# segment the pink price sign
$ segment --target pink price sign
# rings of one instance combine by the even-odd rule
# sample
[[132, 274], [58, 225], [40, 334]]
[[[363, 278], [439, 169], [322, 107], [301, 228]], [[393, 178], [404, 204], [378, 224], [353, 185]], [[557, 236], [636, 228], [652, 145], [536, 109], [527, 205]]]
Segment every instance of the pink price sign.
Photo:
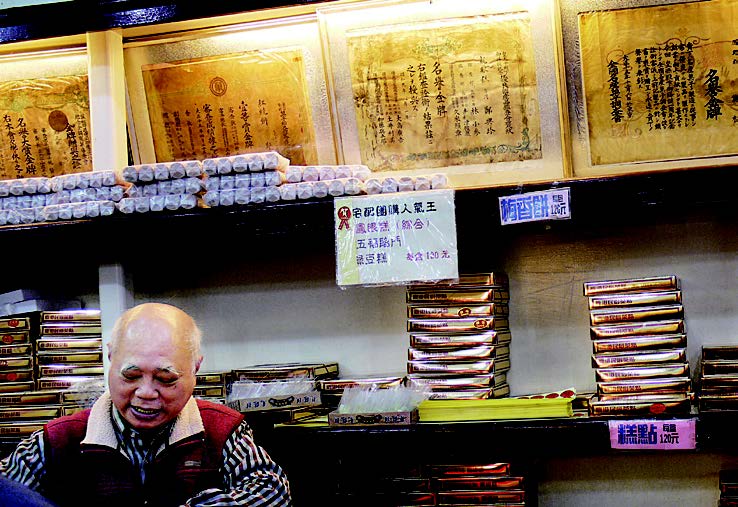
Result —
[[683, 450], [696, 449], [696, 431], [695, 419], [664, 420], [645, 419], [641, 420], [612, 420], [608, 421], [611, 446], [612, 449], [639, 450]]

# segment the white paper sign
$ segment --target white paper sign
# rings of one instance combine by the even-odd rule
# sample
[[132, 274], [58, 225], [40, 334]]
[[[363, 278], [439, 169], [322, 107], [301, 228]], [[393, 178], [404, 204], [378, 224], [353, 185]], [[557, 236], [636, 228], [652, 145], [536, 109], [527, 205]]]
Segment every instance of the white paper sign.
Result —
[[335, 220], [337, 267], [337, 284], [341, 286], [360, 285], [381, 285], [458, 278], [458, 259], [454, 194], [454, 190], [432, 190], [426, 191], [336, 198], [334, 212]]

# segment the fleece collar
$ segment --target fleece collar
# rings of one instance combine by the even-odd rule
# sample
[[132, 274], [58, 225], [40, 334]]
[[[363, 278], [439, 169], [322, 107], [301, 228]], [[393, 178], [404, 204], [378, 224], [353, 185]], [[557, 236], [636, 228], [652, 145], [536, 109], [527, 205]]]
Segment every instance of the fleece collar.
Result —
[[[94, 404], [90, 412], [85, 437], [81, 443], [106, 446], [115, 449], [119, 446], [111, 418], [112, 402], [109, 392], [105, 392]], [[197, 404], [194, 398], [190, 398], [176, 419], [169, 437], [169, 445], [197, 434], [204, 432], [204, 427]]]

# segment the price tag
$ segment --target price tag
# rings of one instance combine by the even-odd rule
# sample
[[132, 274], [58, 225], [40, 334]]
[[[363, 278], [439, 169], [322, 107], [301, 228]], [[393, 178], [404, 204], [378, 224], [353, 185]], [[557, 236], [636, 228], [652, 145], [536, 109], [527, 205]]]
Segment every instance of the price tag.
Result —
[[571, 218], [570, 209], [570, 188], [561, 188], [543, 191], [499, 197], [501, 224], [506, 225], [534, 221], [565, 219]]
[[433, 190], [428, 191], [336, 198], [334, 211], [337, 261], [337, 284], [341, 286], [358, 285], [377, 285], [458, 278], [458, 262], [454, 194], [454, 190]]
[[664, 450], [687, 450], [696, 448], [696, 430], [695, 419], [665, 420], [644, 419], [644, 420], [608, 420], [611, 446], [613, 449]]

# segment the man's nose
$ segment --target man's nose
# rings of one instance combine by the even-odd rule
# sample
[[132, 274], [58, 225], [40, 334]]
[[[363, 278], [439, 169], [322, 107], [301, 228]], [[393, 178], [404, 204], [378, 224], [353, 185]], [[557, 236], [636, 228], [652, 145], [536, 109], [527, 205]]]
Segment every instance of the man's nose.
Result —
[[155, 387], [153, 382], [148, 380], [143, 380], [138, 386], [135, 393], [139, 398], [146, 399], [154, 399], [158, 397], [158, 392]]

